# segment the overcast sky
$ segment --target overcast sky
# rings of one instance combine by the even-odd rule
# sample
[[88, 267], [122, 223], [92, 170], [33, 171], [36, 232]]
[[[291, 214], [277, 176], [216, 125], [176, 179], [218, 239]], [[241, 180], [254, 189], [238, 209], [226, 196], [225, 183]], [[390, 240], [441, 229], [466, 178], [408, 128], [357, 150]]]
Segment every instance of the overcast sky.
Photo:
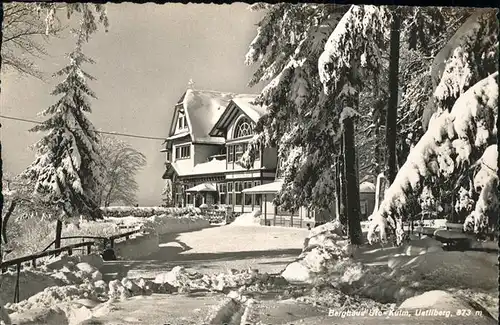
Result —
[[[110, 23], [109, 33], [99, 30], [84, 48], [85, 53], [96, 61], [96, 65], [88, 65], [83, 68], [98, 79], [90, 84], [99, 99], [93, 101], [93, 112], [90, 117], [96, 128], [103, 130], [159, 137], [167, 135], [173, 107], [186, 88], [189, 79], [193, 79], [196, 88], [245, 93], [259, 93], [261, 87], [250, 88], [246, 86], [254, 68], [245, 66], [244, 59], [248, 46], [256, 33], [256, 24], [263, 13], [249, 12], [246, 4], [219, 5], [193, 4], [123, 4], [107, 4]], [[45, 83], [32, 78], [22, 78], [14, 73], [8, 72], [2, 75], [1, 114], [30, 119], [43, 120], [36, 115], [58, 99], [50, 94], [58, 79], [53, 79]], [[20, 172], [34, 160], [34, 152], [28, 147], [42, 136], [27, 131], [33, 124], [1, 119], [2, 156], [4, 160], [4, 171], [16, 174]], [[162, 141], [121, 138], [146, 155], [148, 164], [137, 178], [140, 188], [138, 195], [140, 205], [158, 205], [163, 184], [161, 177], [164, 167], [165, 156], [160, 152]], [[72, 36], [54, 40], [47, 46], [50, 56], [40, 63], [40, 68], [50, 75], [66, 64], [65, 53], [70, 52], [75, 43]]]

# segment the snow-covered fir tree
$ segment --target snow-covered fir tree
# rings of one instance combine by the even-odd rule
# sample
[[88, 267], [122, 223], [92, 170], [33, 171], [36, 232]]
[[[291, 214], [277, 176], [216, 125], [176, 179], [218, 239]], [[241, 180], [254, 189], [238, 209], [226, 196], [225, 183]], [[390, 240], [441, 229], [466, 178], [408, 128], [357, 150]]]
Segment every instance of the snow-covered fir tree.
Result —
[[83, 54], [82, 48], [87, 34], [81, 29], [73, 32], [77, 39], [75, 49], [69, 54], [70, 64], [57, 72], [55, 76], [66, 76], [55, 88], [51, 95], [61, 96], [57, 102], [44, 111], [41, 115], [52, 115], [47, 120], [31, 130], [39, 132], [48, 132], [41, 140], [34, 145], [36, 149], [36, 160], [24, 171], [23, 176], [35, 181], [34, 194], [51, 201], [61, 210], [62, 214], [59, 219], [63, 216], [67, 218], [77, 218], [81, 216], [91, 219], [101, 218], [101, 214], [98, 203], [101, 190], [101, 184], [103, 165], [98, 146], [98, 136], [93, 125], [86, 115], [91, 112], [90, 98], [97, 98], [87, 84], [87, 80], [95, 79], [82, 70], [82, 64], [94, 62]]
[[[452, 193], [463, 188], [461, 197], [465, 197], [464, 193], [482, 193], [475, 205], [474, 215], [470, 210], [465, 227], [474, 229], [478, 232], [484, 230], [484, 223], [491, 213], [498, 213], [498, 205], [494, 203], [497, 199], [491, 197], [497, 195], [492, 184], [498, 181], [492, 172], [487, 179], [468, 181], [475, 169], [473, 164], [497, 141], [495, 121], [498, 117], [498, 73], [492, 74], [497, 70], [498, 54], [498, 26], [494, 10], [478, 9], [458, 30], [445, 47], [436, 57], [435, 62], [441, 61], [444, 51], [449, 54], [448, 59], [443, 59], [443, 69], [439, 71], [439, 65], [434, 63], [434, 72], [443, 75], [434, 94], [437, 104], [436, 113], [432, 116], [428, 130], [412, 150], [394, 182], [388, 190], [380, 208], [374, 216], [369, 235], [371, 241], [374, 237], [375, 230], [379, 229], [381, 238], [385, 238], [385, 228], [388, 224], [402, 232], [402, 218], [406, 213], [408, 202], [416, 195], [420, 195], [424, 187], [430, 184], [449, 184]], [[455, 204], [462, 212], [469, 204]], [[496, 172], [496, 164], [487, 164]]]
[[317, 61], [326, 41], [348, 8], [347, 6], [316, 4], [295, 4], [281, 3], [276, 5], [258, 4], [252, 8], [268, 10], [259, 24], [257, 35], [251, 44], [246, 59], [247, 64], [259, 63], [259, 67], [251, 80], [250, 85], [271, 80], [257, 99], [257, 103], [266, 105], [269, 113], [261, 119], [256, 128], [257, 135], [248, 151], [242, 158], [244, 165], [251, 165], [255, 151], [258, 146], [277, 146], [279, 159], [284, 161], [283, 175], [286, 184], [277, 197], [277, 202], [287, 208], [296, 208], [302, 205], [306, 206], [329, 207], [334, 191], [334, 179], [331, 167], [334, 163], [336, 150], [330, 149], [338, 144], [332, 144], [330, 132], [336, 127], [331, 119], [327, 119], [328, 111], [322, 109], [324, 104], [318, 72]]

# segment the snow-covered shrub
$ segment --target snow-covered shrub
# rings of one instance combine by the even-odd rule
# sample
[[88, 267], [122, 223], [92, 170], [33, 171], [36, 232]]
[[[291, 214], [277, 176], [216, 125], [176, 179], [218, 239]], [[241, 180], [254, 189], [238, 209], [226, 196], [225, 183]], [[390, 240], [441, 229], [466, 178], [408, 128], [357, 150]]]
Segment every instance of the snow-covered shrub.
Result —
[[119, 218], [131, 216], [141, 218], [149, 217], [153, 215], [165, 214], [175, 216], [179, 216], [186, 215], [193, 216], [200, 215], [201, 211], [199, 210], [201, 209], [188, 207], [189, 208], [165, 207], [108, 207], [104, 208], [100, 208], [104, 216], [107, 217]]

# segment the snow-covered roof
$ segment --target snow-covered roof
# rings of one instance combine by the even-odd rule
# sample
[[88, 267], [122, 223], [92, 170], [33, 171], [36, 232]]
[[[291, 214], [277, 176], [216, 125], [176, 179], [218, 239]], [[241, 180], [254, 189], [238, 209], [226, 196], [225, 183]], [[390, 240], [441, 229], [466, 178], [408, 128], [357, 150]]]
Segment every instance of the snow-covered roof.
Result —
[[[231, 100], [235, 98], [245, 98], [254, 97], [257, 95], [239, 94], [230, 93], [208, 90], [202, 90], [188, 89], [184, 95], [180, 99], [179, 103], [184, 110], [189, 129], [189, 133], [184, 133], [183, 136], [190, 134], [193, 142], [212, 144], [224, 144], [225, 140], [223, 137], [210, 135], [210, 132], [228, 106]], [[171, 134], [168, 140], [173, 139], [182, 135], [173, 135], [176, 118], [179, 110], [176, 110], [171, 129]]]
[[212, 159], [210, 162], [200, 163], [191, 168], [189, 167], [185, 167], [181, 164], [177, 164], [176, 162], [173, 162], [172, 165], [176, 172], [180, 176], [187, 176], [187, 175], [191, 176], [207, 174], [213, 174], [222, 173], [226, 171], [226, 160], [220, 160]]
[[266, 113], [267, 107], [259, 105], [256, 105], [253, 103], [257, 96], [256, 95], [253, 95], [245, 97], [244, 96], [233, 98], [233, 100], [232, 100], [239, 108], [243, 110], [246, 115], [255, 122], [256, 122]]
[[375, 193], [375, 188], [376, 188], [374, 184], [370, 182], [364, 182], [360, 184], [359, 189], [360, 193]]
[[216, 192], [217, 190], [215, 184], [211, 183], [204, 183], [193, 187], [186, 190], [186, 192]]
[[172, 140], [177, 139], [190, 135], [190, 132], [188, 131], [180, 133], [179, 133], [168, 137], [167, 140]]
[[191, 173], [196, 175], [200, 174], [204, 174], [221, 173], [226, 171], [226, 161], [225, 159], [221, 160], [213, 159], [208, 162], [198, 164], [193, 168]]
[[245, 189], [241, 192], [251, 194], [273, 194], [278, 192], [282, 189], [283, 181], [276, 181], [274, 182], [265, 184]]
[[246, 115], [255, 123], [265, 114], [267, 108], [262, 106], [253, 104], [253, 101], [256, 99], [257, 95], [239, 95], [234, 97], [229, 104], [227, 108], [220, 117], [210, 132], [210, 135], [215, 136], [225, 136], [225, 133], [230, 124], [243, 112]]

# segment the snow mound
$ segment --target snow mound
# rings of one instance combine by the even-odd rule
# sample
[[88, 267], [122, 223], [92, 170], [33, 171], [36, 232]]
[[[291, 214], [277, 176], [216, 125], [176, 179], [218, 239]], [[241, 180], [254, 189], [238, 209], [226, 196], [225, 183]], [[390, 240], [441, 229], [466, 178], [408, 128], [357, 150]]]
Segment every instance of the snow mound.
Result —
[[362, 265], [351, 258], [353, 253], [348, 241], [342, 236], [343, 231], [342, 226], [337, 220], [312, 229], [309, 235], [304, 242], [304, 248], [297, 260], [289, 264], [281, 274], [289, 283], [311, 283], [320, 284], [326, 282], [330, 284], [337, 285], [354, 282], [361, 278], [362, 272]]
[[261, 221], [260, 217], [261, 213], [259, 209], [250, 213], [243, 214], [237, 217], [230, 225], [239, 226], [255, 226], [260, 225], [260, 221]]
[[367, 297], [382, 302], [401, 302], [410, 297], [432, 290], [451, 290], [472, 288], [476, 291], [488, 292], [497, 289], [497, 277], [498, 271], [496, 255], [483, 252], [470, 251], [466, 252], [446, 251], [427, 252], [411, 256], [405, 254], [404, 249], [398, 248], [399, 254], [390, 253], [387, 265], [369, 266], [368, 270], [352, 289], [352, 293]]
[[278, 276], [272, 276], [266, 273], [260, 273], [257, 269], [237, 270], [233, 269], [226, 273], [222, 273], [209, 275], [196, 272], [189, 272], [184, 268], [180, 266], [176, 266], [169, 272], [163, 274], [159, 274], [154, 280], [157, 290], [169, 288], [170, 292], [189, 292], [195, 290], [218, 291], [224, 291], [237, 288], [253, 286], [261, 287], [270, 286], [282, 283], [286, 283], [282, 277]]
[[338, 234], [336, 235], [342, 236], [344, 231], [342, 224], [338, 221], [332, 221], [334, 222], [329, 222], [317, 227], [311, 229], [310, 234], [309, 232], [308, 238], [311, 238], [320, 234], [327, 233]]
[[448, 292], [440, 290], [433, 290], [423, 293], [423, 294], [406, 299], [399, 307], [399, 309], [414, 309], [433, 308], [443, 310], [448, 310], [467, 309], [471, 306], [461, 299], [456, 297], [452, 295]]
[[[94, 254], [90, 255], [82, 255], [70, 256], [64, 255], [48, 260], [47, 264], [41, 266], [39, 270], [31, 269], [22, 270], [20, 274], [20, 300], [27, 299], [51, 287], [69, 285], [79, 285], [86, 282], [96, 281], [102, 279], [102, 275], [98, 270], [103, 264], [102, 258], [97, 255]], [[13, 300], [16, 280], [16, 276], [15, 272], [5, 272], [0, 277], [0, 285], [2, 289], [0, 292], [0, 300], [7, 302]]]
[[24, 313], [27, 311], [37, 309], [49, 309], [61, 303], [75, 301], [79, 299], [88, 299], [99, 303], [105, 301], [106, 297], [99, 295], [94, 286], [89, 283], [79, 285], [57, 286], [47, 288], [31, 297], [16, 304], [7, 304], [5, 307], [12, 312], [20, 313]]

